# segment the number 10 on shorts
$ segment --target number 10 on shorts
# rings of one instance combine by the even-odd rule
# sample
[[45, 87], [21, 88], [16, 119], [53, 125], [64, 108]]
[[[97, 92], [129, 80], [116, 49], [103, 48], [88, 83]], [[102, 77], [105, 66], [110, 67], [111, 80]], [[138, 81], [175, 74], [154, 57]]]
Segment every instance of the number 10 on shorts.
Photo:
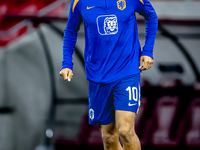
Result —
[[137, 87], [132, 87], [132, 89], [129, 85], [126, 89], [127, 92], [128, 90], [129, 94], [129, 100], [139, 101], [138, 100], [138, 91]]

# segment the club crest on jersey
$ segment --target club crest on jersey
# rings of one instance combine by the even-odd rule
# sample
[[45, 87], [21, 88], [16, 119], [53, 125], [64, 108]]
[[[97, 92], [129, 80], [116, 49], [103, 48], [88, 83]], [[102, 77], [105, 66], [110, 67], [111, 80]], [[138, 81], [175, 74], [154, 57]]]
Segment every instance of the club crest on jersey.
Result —
[[123, 10], [126, 8], [126, 1], [124, 0], [118, 0], [117, 3], [117, 5], [118, 9]]
[[118, 25], [117, 16], [115, 15], [100, 15], [102, 16], [98, 16], [97, 19], [97, 26], [99, 34], [104, 35], [112, 35], [117, 33], [118, 31]]

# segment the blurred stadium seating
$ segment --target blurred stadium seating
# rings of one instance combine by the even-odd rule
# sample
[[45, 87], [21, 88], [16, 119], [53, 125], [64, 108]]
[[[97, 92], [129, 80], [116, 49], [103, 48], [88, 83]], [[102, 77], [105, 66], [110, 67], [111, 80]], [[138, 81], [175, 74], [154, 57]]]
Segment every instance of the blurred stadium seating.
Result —
[[200, 96], [199, 98], [192, 99], [188, 107], [187, 112], [184, 118], [182, 123], [184, 123], [185, 130], [184, 141], [186, 146], [191, 147], [200, 147], [200, 116], [199, 118], [200, 110]]
[[57, 18], [66, 17], [66, 15], [65, 14], [70, 1], [66, 0], [61, 1], [51, 0], [39, 0], [41, 1], [35, 0], [13, 0], [9, 1], [5, 0], [1, 0], [0, 3], [0, 23], [1, 21], [0, 28], [0, 46], [4, 46], [8, 43], [16, 39], [27, 32], [28, 30], [27, 21], [22, 21], [31, 17], [34, 18], [44, 17], [49, 18]]
[[176, 97], [172, 97], [166, 96], [168, 97], [163, 97], [157, 100], [157, 103], [154, 109], [153, 115], [151, 119], [151, 120], [154, 125], [155, 126], [149, 125], [153, 128], [149, 129], [152, 130], [151, 136], [150, 139], [152, 144], [156, 146], [164, 146], [162, 147], [171, 146], [177, 146], [179, 143], [181, 139], [180, 138], [182, 137], [175, 137], [173, 140], [171, 136], [172, 134], [172, 129], [175, 124], [174, 123], [177, 116], [178, 109], [179, 103], [179, 99]]
[[16, 21], [4, 20], [0, 25], [0, 46], [4, 46], [20, 37], [21, 36], [27, 33], [28, 29], [28, 25], [30, 25], [25, 21]]

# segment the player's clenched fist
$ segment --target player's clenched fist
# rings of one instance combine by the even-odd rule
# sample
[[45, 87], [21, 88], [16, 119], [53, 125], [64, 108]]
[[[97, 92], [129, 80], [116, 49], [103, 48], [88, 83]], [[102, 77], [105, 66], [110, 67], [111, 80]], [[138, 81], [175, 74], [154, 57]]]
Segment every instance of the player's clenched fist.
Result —
[[153, 64], [154, 61], [151, 57], [147, 56], [141, 56], [140, 59], [139, 69], [142, 70], [146, 70], [151, 68]]
[[72, 81], [71, 80], [73, 74], [72, 70], [68, 68], [65, 68], [63, 69], [58, 73], [64, 78], [64, 80]]

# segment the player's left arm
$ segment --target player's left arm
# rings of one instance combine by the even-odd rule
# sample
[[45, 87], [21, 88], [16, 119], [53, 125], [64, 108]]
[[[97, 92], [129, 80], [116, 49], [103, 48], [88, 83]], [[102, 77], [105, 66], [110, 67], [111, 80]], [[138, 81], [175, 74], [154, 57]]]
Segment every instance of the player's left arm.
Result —
[[153, 56], [153, 52], [155, 41], [158, 25], [157, 15], [154, 9], [149, 1], [150, 0], [136, 0], [138, 5], [137, 6], [137, 12], [144, 17], [145, 21], [145, 27], [146, 31], [145, 40], [145, 44], [142, 50], [140, 60], [140, 64], [139, 69], [142, 70], [146, 70], [151, 68], [153, 64], [154, 60]]
[[65, 31], [64, 29], [63, 44], [63, 59], [62, 66], [59, 73], [64, 79], [70, 81], [72, 77], [73, 73], [73, 64], [72, 59], [73, 59], [72, 55], [73, 55], [77, 39], [78, 31], [79, 31], [82, 20], [81, 11], [82, 1], [80, 0], [72, 0], [71, 3], [69, 13], [68, 21]]

